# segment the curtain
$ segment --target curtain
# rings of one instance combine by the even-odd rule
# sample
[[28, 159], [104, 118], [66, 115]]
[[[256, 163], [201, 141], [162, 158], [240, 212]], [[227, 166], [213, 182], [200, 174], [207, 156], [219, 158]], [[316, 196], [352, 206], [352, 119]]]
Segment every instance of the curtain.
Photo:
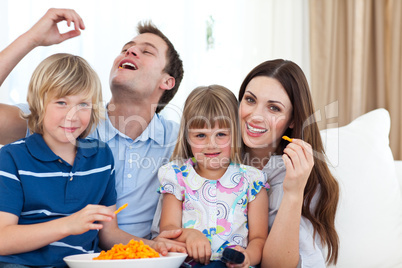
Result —
[[325, 116], [321, 115], [320, 128], [326, 128], [335, 118], [340, 126], [347, 124], [360, 115], [377, 108], [385, 108], [390, 112], [391, 120], [390, 145], [395, 159], [402, 160], [402, 144], [401, 140], [402, 132], [402, 111], [401, 107], [402, 97], [402, 36], [401, 32], [402, 22], [402, 1], [398, 0], [310, 0], [310, 31], [311, 85], [313, 98], [316, 105], [316, 110], [325, 111]]

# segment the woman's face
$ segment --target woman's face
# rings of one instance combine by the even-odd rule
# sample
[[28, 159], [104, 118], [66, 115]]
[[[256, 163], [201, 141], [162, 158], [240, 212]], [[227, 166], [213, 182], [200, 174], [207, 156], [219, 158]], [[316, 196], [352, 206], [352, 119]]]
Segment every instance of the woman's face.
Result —
[[293, 106], [284, 88], [276, 79], [264, 76], [259, 76], [252, 79], [247, 86], [243, 97], [240, 103], [239, 112], [241, 123], [242, 138], [246, 146], [252, 149], [267, 148], [270, 153], [274, 152], [276, 147], [279, 143], [282, 136], [288, 127], [293, 128], [292, 116]]

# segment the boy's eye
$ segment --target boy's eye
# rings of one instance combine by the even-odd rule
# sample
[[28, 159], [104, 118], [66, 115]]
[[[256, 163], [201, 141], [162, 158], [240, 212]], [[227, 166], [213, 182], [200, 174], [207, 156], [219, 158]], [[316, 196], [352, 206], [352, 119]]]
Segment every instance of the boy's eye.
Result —
[[62, 101], [57, 101], [56, 103], [59, 105], [66, 105], [66, 102]]
[[85, 108], [90, 107], [90, 104], [88, 103], [82, 103], [80, 104], [79, 105], [79, 106]]

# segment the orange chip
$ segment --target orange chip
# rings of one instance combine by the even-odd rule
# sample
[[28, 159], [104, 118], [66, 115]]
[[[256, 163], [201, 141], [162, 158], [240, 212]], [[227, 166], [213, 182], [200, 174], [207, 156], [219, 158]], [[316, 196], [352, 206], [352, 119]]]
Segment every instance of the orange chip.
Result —
[[133, 238], [127, 245], [117, 244], [113, 246], [110, 250], [106, 251], [102, 251], [97, 257], [93, 258], [93, 260], [103, 260], [124, 259], [132, 259], [151, 258], [160, 257], [159, 253], [157, 252], [149, 246], [144, 244], [143, 241], [135, 241]]
[[128, 205], [127, 203], [123, 205], [114, 212], [116, 214], [118, 214], [121, 210], [125, 209]]
[[290, 142], [294, 141], [292, 140], [294, 139], [287, 137], [289, 136], [282, 136], [282, 139], [286, 140]]

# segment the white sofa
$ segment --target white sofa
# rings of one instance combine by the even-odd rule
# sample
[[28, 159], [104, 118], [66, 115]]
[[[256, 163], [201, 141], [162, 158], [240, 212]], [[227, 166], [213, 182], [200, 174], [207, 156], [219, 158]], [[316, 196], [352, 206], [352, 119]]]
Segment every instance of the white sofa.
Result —
[[386, 109], [377, 109], [361, 116], [346, 126], [338, 128], [323, 130], [321, 134], [324, 142], [330, 168], [340, 185], [340, 200], [336, 220], [336, 226], [340, 240], [339, 258], [336, 267], [348, 268], [369, 267], [377, 268], [396, 267], [402, 267], [402, 161], [394, 161], [389, 144], [390, 116]]

